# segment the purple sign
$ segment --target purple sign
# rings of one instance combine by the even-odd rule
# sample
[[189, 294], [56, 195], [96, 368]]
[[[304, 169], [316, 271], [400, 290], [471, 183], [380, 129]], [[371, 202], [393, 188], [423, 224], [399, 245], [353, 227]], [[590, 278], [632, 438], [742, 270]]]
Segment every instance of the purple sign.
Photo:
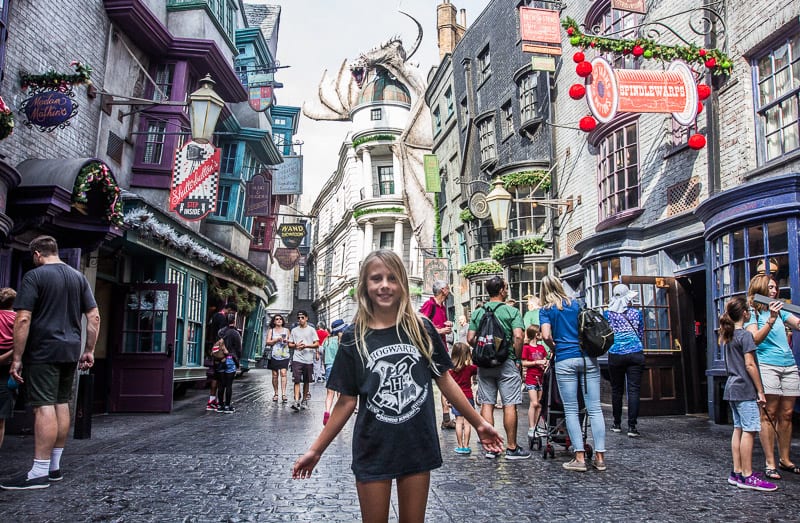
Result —
[[271, 206], [271, 200], [272, 194], [271, 185], [271, 181], [261, 174], [256, 174], [246, 185], [245, 216], [270, 216], [272, 211]]
[[30, 126], [34, 125], [40, 128], [40, 130], [49, 132], [69, 125], [68, 120], [77, 114], [78, 107], [69, 95], [58, 91], [46, 91], [32, 96], [21, 103], [21, 106], [27, 118], [26, 125]]

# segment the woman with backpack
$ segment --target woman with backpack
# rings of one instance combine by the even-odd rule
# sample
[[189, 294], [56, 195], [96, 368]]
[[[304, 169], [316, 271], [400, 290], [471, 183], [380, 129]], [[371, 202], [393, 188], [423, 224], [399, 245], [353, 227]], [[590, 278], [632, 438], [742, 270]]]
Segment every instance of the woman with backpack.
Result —
[[543, 341], [551, 348], [555, 363], [555, 374], [559, 391], [563, 404], [568, 434], [576, 456], [569, 462], [562, 465], [565, 470], [584, 472], [589, 469], [585, 458], [585, 448], [579, 415], [578, 388], [579, 382], [583, 390], [585, 406], [590, 420], [595, 448], [594, 468], [600, 471], [605, 471], [607, 467], [604, 460], [605, 448], [605, 426], [600, 401], [600, 373], [597, 359], [584, 355], [579, 344], [578, 317], [580, 310], [580, 304], [567, 296], [560, 279], [554, 276], [547, 275], [541, 281], [541, 295], [540, 324]]
[[613, 432], [621, 432], [622, 399], [627, 386], [628, 424], [627, 436], [632, 437], [640, 436], [637, 426], [640, 398], [640, 390], [641, 380], [645, 365], [645, 358], [643, 350], [644, 326], [641, 312], [631, 307], [630, 303], [637, 295], [636, 291], [631, 291], [626, 284], [617, 284], [614, 288], [605, 315], [614, 332], [614, 343], [607, 354], [612, 392]]

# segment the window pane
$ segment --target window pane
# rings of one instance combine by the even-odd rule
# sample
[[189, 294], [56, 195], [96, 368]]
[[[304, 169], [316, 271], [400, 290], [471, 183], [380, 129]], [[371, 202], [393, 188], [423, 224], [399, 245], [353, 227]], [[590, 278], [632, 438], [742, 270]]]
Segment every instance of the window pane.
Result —
[[744, 257], [744, 230], [738, 230], [733, 233], [733, 259], [740, 259]]
[[756, 257], [764, 255], [763, 234], [763, 230], [761, 225], [754, 227], [750, 227], [748, 230], [748, 248], [750, 257]]
[[768, 224], [768, 230], [769, 254], [788, 252], [788, 239], [786, 222], [773, 222]]

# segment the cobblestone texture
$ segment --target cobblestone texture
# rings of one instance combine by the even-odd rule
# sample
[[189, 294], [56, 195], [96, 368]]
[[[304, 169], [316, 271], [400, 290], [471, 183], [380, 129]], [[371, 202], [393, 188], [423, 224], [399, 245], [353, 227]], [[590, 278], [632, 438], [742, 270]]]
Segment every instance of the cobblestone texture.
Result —
[[[0, 491], [0, 511], [3, 521], [199, 522], [280, 521], [359, 521], [360, 515], [350, 463], [351, 422], [325, 453], [312, 479], [297, 482], [290, 477], [292, 463], [320, 431], [325, 388], [320, 384], [312, 386], [311, 410], [298, 413], [273, 401], [268, 371], [254, 370], [234, 384], [235, 415], [205, 412], [206, 391], [190, 391], [170, 415], [139, 414], [95, 416], [90, 440], [69, 440], [61, 465], [65, 479], [42, 491]], [[800, 480], [785, 473], [777, 493], [748, 492], [728, 486], [730, 426], [716, 426], [703, 417], [659, 417], [640, 420], [641, 439], [632, 439], [622, 434], [607, 433], [609, 471], [578, 473], [564, 471], [560, 466], [568, 457], [558, 449], [555, 459], [543, 460], [537, 452], [527, 461], [488, 460], [478, 453], [473, 434], [473, 456], [455, 456], [455, 431], [445, 431], [440, 438], [446, 464], [432, 473], [427, 520], [436, 522], [621, 521], [790, 521], [800, 500]], [[8, 436], [1, 451], [3, 474], [29, 468], [33, 450], [32, 436]], [[520, 416], [520, 443], [524, 442], [527, 422], [525, 416]], [[763, 463], [763, 455], [757, 445], [754, 463]], [[391, 521], [397, 521], [396, 504], [393, 500]], [[800, 460], [796, 443], [793, 455]]]

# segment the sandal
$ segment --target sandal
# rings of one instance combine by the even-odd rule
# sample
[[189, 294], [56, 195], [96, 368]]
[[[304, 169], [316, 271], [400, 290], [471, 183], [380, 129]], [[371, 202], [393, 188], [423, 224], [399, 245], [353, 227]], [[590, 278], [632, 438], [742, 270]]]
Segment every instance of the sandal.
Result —
[[778, 480], [782, 479], [781, 476], [776, 469], [772, 468], [766, 468], [764, 473], [765, 477], [766, 477], [773, 480]]
[[778, 467], [782, 470], [790, 472], [794, 474], [800, 474], [800, 467], [795, 464], [789, 465], [784, 464], [781, 460], [778, 463]]
[[287, 397], [285, 396], [286, 395], [282, 396], [282, 403], [287, 403], [288, 401]]
[[278, 400], [278, 396], [276, 393], [273, 397], [272, 401], [275, 402], [279, 401]]

